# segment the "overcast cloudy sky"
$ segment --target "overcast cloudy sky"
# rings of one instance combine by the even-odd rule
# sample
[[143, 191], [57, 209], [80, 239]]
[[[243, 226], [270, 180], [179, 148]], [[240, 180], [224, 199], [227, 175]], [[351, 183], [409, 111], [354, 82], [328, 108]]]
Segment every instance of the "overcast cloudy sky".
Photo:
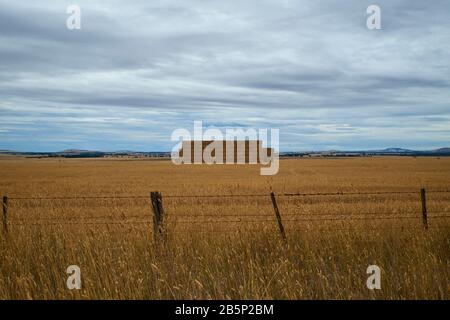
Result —
[[[308, 0], [273, 0], [87, 1], [0, 1], [0, 149], [36, 151], [56, 151], [71, 148], [85, 149], [158, 151], [171, 149], [170, 133], [177, 128], [192, 128], [193, 120], [203, 120], [207, 126], [229, 127], [280, 128], [280, 150], [367, 149], [393, 147], [424, 149], [450, 146], [450, 2], [446, 0], [330, 1]], [[382, 30], [367, 30], [367, 8], [371, 3], [381, 6]], [[72, 3], [81, 7], [81, 30], [68, 30], [66, 7]]]

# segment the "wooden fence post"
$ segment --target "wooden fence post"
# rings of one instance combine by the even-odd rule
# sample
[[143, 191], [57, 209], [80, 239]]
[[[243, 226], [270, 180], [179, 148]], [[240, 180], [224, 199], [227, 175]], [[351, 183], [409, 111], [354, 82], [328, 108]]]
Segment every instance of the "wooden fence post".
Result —
[[3, 196], [3, 231], [6, 236], [8, 233], [7, 215], [8, 205], [8, 198], [7, 196]]
[[276, 200], [275, 195], [272, 191], [271, 194], [270, 194], [272, 202], [277, 220], [279, 228], [282, 238], [284, 242], [287, 242], [287, 240], [284, 228], [282, 222], [281, 217], [277, 204]]
[[423, 225], [425, 229], [428, 229], [428, 220], [426, 202], [426, 192], [425, 188], [422, 188], [421, 191], [421, 197], [422, 211]]
[[150, 195], [152, 205], [153, 217], [153, 230], [155, 243], [158, 242], [160, 234], [161, 235], [163, 235], [164, 231], [164, 211], [162, 203], [162, 196], [160, 192], [151, 192]]

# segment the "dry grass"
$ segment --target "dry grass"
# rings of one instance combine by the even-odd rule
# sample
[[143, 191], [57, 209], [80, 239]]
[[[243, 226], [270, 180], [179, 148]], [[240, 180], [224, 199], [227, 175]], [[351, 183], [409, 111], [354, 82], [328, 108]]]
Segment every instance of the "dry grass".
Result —
[[[79, 160], [40, 160], [2, 158], [0, 162], [0, 193], [13, 197], [66, 197], [116, 195], [137, 195], [145, 198], [124, 199], [11, 200], [9, 207], [10, 236], [0, 239], [0, 299], [94, 299], [195, 299], [199, 298], [218, 299], [355, 299], [366, 298], [389, 299], [449, 299], [450, 232], [449, 217], [441, 217], [450, 213], [450, 193], [428, 193], [430, 228], [426, 233], [422, 228], [419, 189], [425, 186], [428, 190], [450, 189], [450, 158], [378, 158], [282, 160], [279, 175], [269, 177], [259, 176], [259, 166], [174, 166], [169, 161]], [[417, 194], [292, 197], [277, 197], [287, 233], [289, 245], [285, 246], [280, 240], [269, 196], [270, 189], [277, 193], [356, 192], [417, 190]], [[148, 192], [155, 190], [162, 191], [167, 215], [168, 240], [164, 246], [154, 247]], [[82, 272], [83, 290], [68, 290], [65, 285], [67, 265], [78, 264]], [[373, 291], [366, 289], [366, 269], [371, 263], [382, 267], [382, 289]], [[231, 194], [268, 194], [262, 197], [198, 198], [168, 198], [172, 195]]]

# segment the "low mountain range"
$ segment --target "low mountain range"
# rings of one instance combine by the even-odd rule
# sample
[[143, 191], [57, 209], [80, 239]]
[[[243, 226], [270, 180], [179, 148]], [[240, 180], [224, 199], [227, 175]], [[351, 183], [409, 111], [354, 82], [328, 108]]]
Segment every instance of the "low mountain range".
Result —
[[[378, 155], [385, 156], [450, 156], [450, 148], [442, 148], [431, 150], [414, 150], [394, 147], [385, 149], [373, 150], [345, 151], [339, 150], [317, 151], [285, 152], [281, 152], [280, 155], [286, 157], [325, 156], [335, 156], [339, 157], [352, 156], [374, 156]], [[6, 150], [0, 150], [0, 154], [14, 155], [18, 156], [35, 157], [51, 157], [74, 158], [89, 158], [112, 157], [170, 157], [170, 152], [146, 152], [125, 150], [109, 152], [92, 150], [69, 149], [58, 152], [22, 152]]]

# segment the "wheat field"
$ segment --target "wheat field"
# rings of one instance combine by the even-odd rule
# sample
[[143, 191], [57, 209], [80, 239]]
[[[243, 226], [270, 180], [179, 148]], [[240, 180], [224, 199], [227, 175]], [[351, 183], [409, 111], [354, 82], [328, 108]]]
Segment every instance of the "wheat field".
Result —
[[[0, 299], [448, 299], [450, 287], [450, 193], [434, 191], [450, 190], [450, 158], [383, 157], [330, 159], [301, 159], [281, 160], [279, 173], [274, 176], [260, 176], [257, 165], [173, 165], [170, 161], [130, 159], [33, 159], [2, 157], [0, 161], [0, 194], [8, 196], [8, 233], [2, 235], [0, 242]], [[155, 244], [153, 235], [152, 214], [149, 196], [150, 191], [160, 191], [163, 197], [166, 236]], [[67, 275], [66, 270], [69, 265], [78, 265], [81, 270], [82, 286], [81, 290], [69, 290], [66, 285]], [[375, 264], [381, 268], [381, 290], [370, 290], [366, 287], [367, 267]], [[286, 233], [287, 243], [282, 242], [269, 193], [275, 192]], [[423, 228], [419, 188], [426, 188], [429, 230]], [[352, 193], [345, 195], [286, 196], [298, 193], [337, 193]], [[207, 195], [224, 195], [220, 197], [195, 197]]]

